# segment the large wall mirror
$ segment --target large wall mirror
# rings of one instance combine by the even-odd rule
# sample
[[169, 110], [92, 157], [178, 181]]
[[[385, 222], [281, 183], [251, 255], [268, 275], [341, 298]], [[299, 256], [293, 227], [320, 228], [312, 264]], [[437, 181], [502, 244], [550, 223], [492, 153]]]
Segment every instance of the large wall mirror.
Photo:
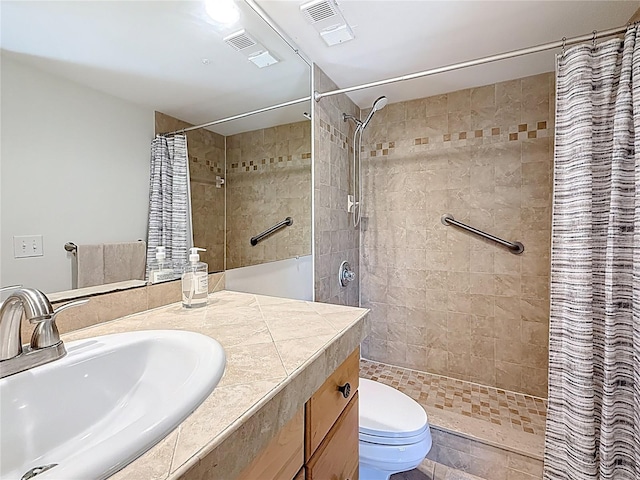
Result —
[[[49, 293], [72, 289], [74, 253], [64, 249], [67, 242], [84, 245], [145, 241], [148, 217], [150, 143], [154, 135], [225, 118], [306, 97], [310, 94], [310, 68], [245, 1], [236, 1], [238, 19], [230, 25], [216, 22], [206, 14], [204, 2], [178, 1], [146, 2], [41, 2], [3, 1], [1, 43], [2, 146], [1, 150], [0, 284], [23, 284]], [[194, 243], [208, 249], [203, 258], [214, 272], [311, 254], [311, 123], [305, 116], [311, 104], [298, 104], [188, 132]], [[242, 42], [224, 40], [240, 31], [268, 51], [267, 66], [259, 67], [265, 57], [252, 61], [238, 47]], [[289, 216], [295, 222], [270, 240], [252, 247], [248, 239]]]

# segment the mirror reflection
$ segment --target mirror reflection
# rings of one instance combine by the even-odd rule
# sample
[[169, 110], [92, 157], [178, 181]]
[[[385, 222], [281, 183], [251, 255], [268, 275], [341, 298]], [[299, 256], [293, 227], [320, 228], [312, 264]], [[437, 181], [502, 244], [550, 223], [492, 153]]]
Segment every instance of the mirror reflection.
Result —
[[[311, 205], [310, 196], [311, 174], [311, 122], [302, 116], [302, 121], [253, 130], [226, 136], [204, 129], [187, 132], [192, 209], [194, 245], [207, 249], [200, 255], [212, 271], [223, 270], [226, 253], [226, 269], [244, 267], [311, 254]], [[168, 132], [189, 127], [189, 124], [161, 113], [156, 113], [156, 132]], [[255, 245], [251, 244], [250, 239], [278, 224], [288, 217], [292, 218], [292, 225], [283, 227]]]
[[[63, 248], [70, 241], [79, 247], [117, 245], [115, 256], [129, 268], [120, 246], [148, 240], [150, 145], [155, 133], [164, 133], [310, 95], [309, 68], [244, 2], [235, 2], [241, 12], [236, 25], [219, 26], [206, 17], [201, 2], [3, 2], [2, 31], [2, 133], [1, 246], [0, 283], [5, 284], [21, 283], [51, 293], [73, 287], [75, 254]], [[311, 160], [310, 123], [303, 115], [311, 106], [301, 104], [187, 133], [194, 245], [208, 249], [200, 255], [212, 272], [311, 254], [310, 218]], [[224, 38], [243, 27], [279, 61], [261, 69], [225, 43]], [[252, 248], [249, 239], [287, 217], [295, 222]], [[37, 255], [30, 255], [34, 238], [42, 246]], [[118, 36], [113, 34], [114, 21], [118, 23]]]

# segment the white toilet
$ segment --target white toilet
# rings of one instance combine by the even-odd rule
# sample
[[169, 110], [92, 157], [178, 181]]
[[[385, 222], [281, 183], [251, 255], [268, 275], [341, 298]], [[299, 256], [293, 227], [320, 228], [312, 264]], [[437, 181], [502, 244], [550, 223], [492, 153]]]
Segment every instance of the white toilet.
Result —
[[359, 391], [359, 476], [360, 480], [388, 480], [391, 475], [416, 468], [424, 459], [433, 445], [426, 412], [418, 403], [398, 390], [378, 382], [360, 378]]

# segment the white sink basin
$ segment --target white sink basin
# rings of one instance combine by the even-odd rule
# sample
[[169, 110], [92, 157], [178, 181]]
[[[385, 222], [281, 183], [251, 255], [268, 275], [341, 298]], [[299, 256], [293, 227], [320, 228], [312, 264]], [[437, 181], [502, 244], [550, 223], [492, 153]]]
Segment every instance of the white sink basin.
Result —
[[0, 380], [0, 479], [19, 479], [33, 468], [51, 464], [58, 465], [34, 477], [38, 480], [103, 479], [121, 469], [162, 439], [202, 403], [213, 390], [223, 375], [226, 359], [223, 347], [213, 339], [193, 332], [156, 330], [110, 335], [66, 343], [68, 354], [62, 359]]

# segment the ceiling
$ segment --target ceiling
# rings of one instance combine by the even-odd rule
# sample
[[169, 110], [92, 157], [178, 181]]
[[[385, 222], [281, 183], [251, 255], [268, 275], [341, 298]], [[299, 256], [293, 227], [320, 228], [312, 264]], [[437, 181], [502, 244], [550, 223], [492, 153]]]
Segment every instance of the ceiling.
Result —
[[[235, 0], [241, 11], [241, 23], [227, 28], [214, 24], [206, 15], [201, 1], [11, 1], [1, 0], [1, 54], [116, 96], [195, 124], [199, 124], [310, 95], [308, 66], [242, 0]], [[255, 0], [310, 59], [319, 65], [340, 87], [356, 85], [561, 39], [625, 24], [640, 5], [638, 1], [452, 1], [342, 0], [339, 6], [355, 32], [355, 40], [328, 48], [300, 13], [301, 0]], [[373, 100], [384, 93], [392, 103], [554, 70], [554, 52], [548, 52], [351, 93], [351, 97], [362, 109], [370, 106]], [[277, 64], [260, 70], [223, 42], [222, 38], [243, 26], [281, 61]], [[303, 120], [302, 113], [310, 110], [307, 103], [210, 128], [225, 135], [276, 124]]]
[[[236, 2], [242, 13], [239, 23], [227, 27], [216, 24], [206, 15], [202, 1], [4, 1], [0, 2], [1, 16], [0, 46], [3, 55], [109, 94], [176, 117], [194, 124], [200, 124], [311, 95], [309, 68], [277, 34], [243, 1]], [[243, 120], [222, 124], [212, 128], [220, 134], [227, 135], [264, 126], [305, 120], [301, 113], [309, 111], [309, 104], [303, 104]], [[243, 27], [281, 61], [261, 70], [224, 42], [223, 38]]]
[[[571, 37], [625, 25], [640, 6], [638, 1], [459, 1], [341, 0], [339, 6], [355, 34], [355, 39], [329, 48], [299, 12], [302, 1], [257, 0], [262, 7], [317, 65], [341, 88], [403, 75]], [[554, 70], [554, 50], [519, 58], [350, 93], [352, 100], [362, 108], [368, 108], [378, 96], [385, 95], [393, 102], [428, 96]]]

